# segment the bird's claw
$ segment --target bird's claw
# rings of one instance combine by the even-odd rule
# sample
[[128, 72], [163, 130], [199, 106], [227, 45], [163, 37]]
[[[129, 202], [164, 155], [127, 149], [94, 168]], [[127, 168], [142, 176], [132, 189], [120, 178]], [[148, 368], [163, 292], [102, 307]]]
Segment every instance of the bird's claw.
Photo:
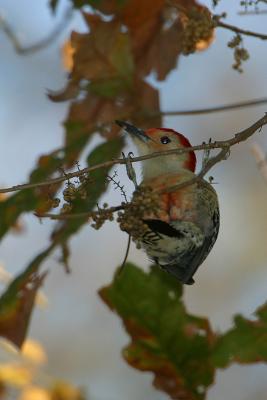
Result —
[[132, 151], [131, 153], [130, 151], [126, 157], [122, 151], [122, 156], [125, 162], [127, 174], [128, 178], [134, 183], [135, 189], [137, 189], [138, 185], [137, 186], [136, 174], [134, 169], [132, 165], [131, 159], [133, 155]]
[[[202, 162], [202, 169], [204, 168], [209, 160], [210, 156], [210, 153], [211, 149], [209, 148], [205, 149], [204, 149], [203, 153]], [[209, 144], [213, 141], [212, 140], [210, 137], [208, 144]], [[205, 144], [205, 143], [206, 142], [202, 143]]]

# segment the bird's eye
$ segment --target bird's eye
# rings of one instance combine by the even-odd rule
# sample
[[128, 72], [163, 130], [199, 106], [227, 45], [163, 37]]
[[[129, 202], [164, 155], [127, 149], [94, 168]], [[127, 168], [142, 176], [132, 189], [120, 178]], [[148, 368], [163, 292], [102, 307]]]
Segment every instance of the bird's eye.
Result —
[[160, 137], [162, 138], [160, 139], [162, 144], [167, 144], [171, 142], [171, 139], [167, 136], [162, 136], [164, 137]]

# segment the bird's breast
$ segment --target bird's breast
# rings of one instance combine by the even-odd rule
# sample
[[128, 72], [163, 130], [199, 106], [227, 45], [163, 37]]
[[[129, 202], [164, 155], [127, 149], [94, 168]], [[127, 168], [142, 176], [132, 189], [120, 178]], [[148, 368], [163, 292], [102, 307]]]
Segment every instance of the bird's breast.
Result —
[[[194, 174], [187, 170], [188, 173], [182, 173], [162, 175], [143, 181], [142, 184], [149, 186], [160, 193], [159, 199], [160, 197], [158, 212], [156, 217], [168, 223], [173, 221], [180, 220], [194, 221], [195, 217], [196, 203], [196, 184], [186, 186], [175, 191], [170, 192], [167, 190], [195, 176]], [[155, 218], [156, 216], [149, 216], [149, 218]]]

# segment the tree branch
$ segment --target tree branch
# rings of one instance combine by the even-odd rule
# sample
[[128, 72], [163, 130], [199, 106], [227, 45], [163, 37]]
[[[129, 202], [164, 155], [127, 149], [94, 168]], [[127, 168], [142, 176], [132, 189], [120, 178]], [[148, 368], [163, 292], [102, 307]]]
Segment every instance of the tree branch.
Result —
[[[220, 149], [224, 150], [225, 148], [229, 149], [233, 145], [241, 142], [247, 140], [247, 138], [254, 134], [258, 129], [262, 128], [262, 126], [267, 124], [267, 113], [264, 116], [248, 128], [236, 134], [233, 138], [228, 140], [211, 142], [211, 143], [194, 146], [188, 148], [174, 149], [160, 152], [156, 152], [142, 156], [134, 157], [130, 158], [132, 163], [142, 161], [153, 158], [161, 156], [166, 156], [174, 154], [181, 154], [194, 151], [198, 151], [208, 149]], [[0, 193], [4, 193], [13, 192], [24, 189], [30, 189], [54, 184], [69, 180], [76, 177], [83, 176], [95, 170], [112, 166], [118, 164], [127, 164], [127, 159], [123, 158], [119, 158], [104, 162], [91, 167], [85, 168], [71, 173], [67, 173], [62, 176], [45, 181], [41, 182], [23, 184], [14, 186], [7, 188], [0, 189]]]
[[[62, 213], [63, 214], [43, 213], [34, 213], [35, 216], [41, 218], [49, 218], [55, 220], [78, 219], [76, 218], [90, 218], [94, 215], [99, 215], [99, 211], [91, 211], [89, 212], [84, 212], [72, 214]], [[116, 206], [105, 209], [106, 210], [113, 213], [117, 212], [124, 209], [126, 205], [123, 204]]]
[[243, 29], [230, 24], [225, 23], [220, 20], [219, 20], [218, 16], [215, 15], [213, 18], [215, 25], [215, 27], [218, 27], [226, 29], [232, 31], [236, 33], [254, 37], [258, 38], [262, 40], [267, 40], [267, 35]]
[[266, 98], [262, 98], [245, 101], [231, 104], [226, 104], [213, 107], [201, 108], [199, 109], [175, 111], [164, 111], [156, 113], [149, 113], [145, 115], [149, 118], [151, 118], [159, 115], [162, 116], [169, 116], [190, 115], [195, 115], [213, 113], [217, 112], [233, 110], [235, 109], [265, 104], [267, 103], [267, 98], [265, 97]]
[[62, 19], [59, 23], [46, 37], [35, 43], [26, 47], [23, 46], [20, 42], [13, 29], [9, 23], [5, 20], [3, 16], [0, 15], [0, 27], [9, 39], [13, 45], [16, 52], [21, 55], [26, 55], [34, 53], [48, 46], [54, 42], [55, 38], [59, 36], [61, 32], [65, 29], [73, 14], [73, 10], [72, 7], [68, 7], [65, 11], [63, 15]]

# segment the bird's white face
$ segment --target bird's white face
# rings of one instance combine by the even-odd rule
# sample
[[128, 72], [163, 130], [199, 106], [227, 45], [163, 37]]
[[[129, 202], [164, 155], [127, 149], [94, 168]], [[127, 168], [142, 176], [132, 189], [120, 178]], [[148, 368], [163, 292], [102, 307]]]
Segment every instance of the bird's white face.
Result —
[[[144, 155], [168, 150], [191, 147], [190, 142], [182, 135], [170, 129], [154, 128], [144, 131], [144, 135], [131, 134], [131, 136], [138, 149], [140, 155]], [[168, 155], [166, 156], [153, 158], [143, 161], [143, 170], [144, 178], [149, 178], [167, 173], [173, 173], [178, 171], [184, 169], [194, 172], [195, 169], [196, 159], [194, 152], [184, 152], [186, 153]]]
[[[143, 155], [175, 149], [190, 148], [191, 145], [187, 138], [181, 134], [171, 129], [159, 128], [150, 128], [145, 131], [130, 124], [124, 121], [116, 121], [118, 125], [122, 127], [131, 137], [138, 149], [139, 154]], [[144, 179], [148, 179], [168, 173], [174, 173], [185, 170], [192, 173], [195, 171], [196, 161], [196, 157], [194, 152], [186, 152], [178, 154], [166, 155], [161, 157], [157, 157], [145, 160], [142, 162]]]

